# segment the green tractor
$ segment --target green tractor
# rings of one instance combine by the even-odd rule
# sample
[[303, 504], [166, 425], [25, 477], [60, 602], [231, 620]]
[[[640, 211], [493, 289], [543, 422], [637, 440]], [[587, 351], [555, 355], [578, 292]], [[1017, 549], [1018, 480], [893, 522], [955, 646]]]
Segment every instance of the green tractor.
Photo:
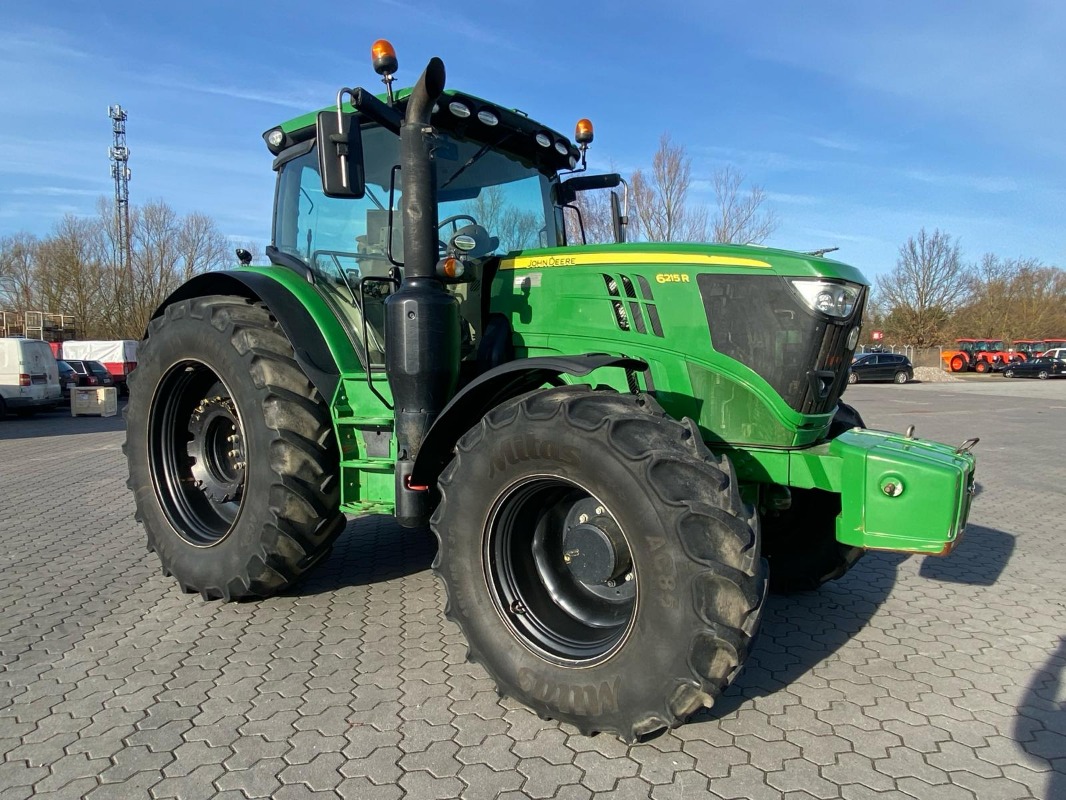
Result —
[[[138, 516], [167, 576], [207, 599], [261, 598], [285, 589], [327, 557], [349, 514], [391, 514], [407, 529], [431, 527], [440, 544], [434, 568], [446, 590], [448, 612], [501, 692], [585, 732], [611, 731], [629, 741], [679, 722], [712, 702], [738, 674], [757, 632], [767, 588], [810, 589], [841, 575], [868, 549], [946, 555], [965, 525], [974, 483], [972, 441], [958, 448], [864, 427], [858, 413], [841, 402], [868, 286], [858, 269], [822, 257], [750, 246], [626, 243], [626, 186], [619, 175], [581, 175], [592, 130], [583, 120], [573, 141], [520, 112], [445, 87], [443, 63], [433, 58], [413, 88], [392, 93], [395, 53], [378, 41], [373, 58], [388, 91], [341, 90], [335, 107], [294, 119], [264, 133], [277, 176], [270, 264], [257, 267], [239, 250], [240, 268], [195, 276], [167, 299], [151, 320], [131, 384], [126, 452]], [[566, 219], [581, 192], [618, 189], [610, 195], [616, 243], [596, 246], [568, 240]]]

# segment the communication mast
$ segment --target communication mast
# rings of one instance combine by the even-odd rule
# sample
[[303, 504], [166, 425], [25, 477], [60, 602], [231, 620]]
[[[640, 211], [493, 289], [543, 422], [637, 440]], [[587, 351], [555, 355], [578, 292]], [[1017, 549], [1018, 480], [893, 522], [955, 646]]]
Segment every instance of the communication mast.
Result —
[[108, 116], [112, 120], [113, 132], [113, 144], [109, 149], [109, 158], [111, 162], [111, 172], [115, 187], [115, 207], [117, 227], [120, 268], [128, 273], [131, 290], [133, 282], [129, 204], [129, 182], [131, 174], [128, 164], [129, 152], [126, 142], [126, 129], [127, 111], [116, 103], [108, 108]]

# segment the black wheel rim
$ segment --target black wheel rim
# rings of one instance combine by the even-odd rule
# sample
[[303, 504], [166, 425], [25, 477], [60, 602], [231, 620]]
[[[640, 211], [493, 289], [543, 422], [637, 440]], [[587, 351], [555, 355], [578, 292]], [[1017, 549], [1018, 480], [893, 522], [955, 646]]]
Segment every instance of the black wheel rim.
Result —
[[531, 479], [510, 488], [496, 500], [485, 537], [485, 570], [492, 598], [501, 616], [522, 643], [550, 661], [587, 664], [604, 661], [620, 648], [633, 624], [638, 600], [638, 577], [627, 538], [609, 508], [579, 486], [553, 477]]
[[236, 406], [226, 386], [212, 369], [201, 362], [189, 360], [173, 366], [158, 384], [153, 398], [149, 426], [149, 463], [156, 493], [162, 509], [175, 530], [189, 543], [201, 547], [210, 546], [222, 541], [234, 526], [243, 503], [246, 465], [245, 438]]

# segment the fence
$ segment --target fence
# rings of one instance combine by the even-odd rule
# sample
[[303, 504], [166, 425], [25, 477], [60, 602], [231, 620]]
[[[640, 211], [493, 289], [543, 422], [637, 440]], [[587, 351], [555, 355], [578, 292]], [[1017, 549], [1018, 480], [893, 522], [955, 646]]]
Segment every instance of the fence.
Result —
[[919, 348], [908, 345], [885, 345], [880, 347], [874, 346], [862, 346], [862, 352], [885, 352], [906, 355], [914, 367], [935, 367], [943, 369], [945, 365], [941, 358], [942, 347], [929, 347]]

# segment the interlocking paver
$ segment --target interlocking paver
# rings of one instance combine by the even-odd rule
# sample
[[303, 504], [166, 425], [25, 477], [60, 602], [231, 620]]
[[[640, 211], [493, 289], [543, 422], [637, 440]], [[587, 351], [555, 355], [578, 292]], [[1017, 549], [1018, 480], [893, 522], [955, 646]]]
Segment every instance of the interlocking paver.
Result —
[[[123, 485], [122, 420], [53, 416], [0, 422], [0, 739], [0, 798], [69, 797], [367, 798], [480, 797], [625, 798], [939, 798], [1066, 798], [1066, 603], [1066, 549], [1059, 515], [1038, 513], [1041, 498], [1066, 486], [1066, 413], [1032, 398], [966, 394], [953, 386], [859, 387], [848, 392], [872, 425], [900, 429], [918, 419], [920, 434], [951, 442], [978, 433], [982, 493], [975, 499], [971, 528], [947, 560], [871, 553], [844, 579], [817, 591], [768, 601], [760, 639], [736, 685], [688, 725], [631, 747], [610, 736], [584, 737], [569, 726], [540, 719], [512, 699], [500, 699], [483, 667], [465, 662], [466, 646], [455, 625], [443, 617], [443, 593], [428, 570], [435, 546], [431, 537], [375, 516], [352, 520], [328, 561], [299, 588], [262, 602], [224, 605], [181, 594], [146, 551]], [[100, 516], [88, 527], [70, 512], [88, 494], [102, 499]], [[39, 508], [55, 510], [43, 525]]]

